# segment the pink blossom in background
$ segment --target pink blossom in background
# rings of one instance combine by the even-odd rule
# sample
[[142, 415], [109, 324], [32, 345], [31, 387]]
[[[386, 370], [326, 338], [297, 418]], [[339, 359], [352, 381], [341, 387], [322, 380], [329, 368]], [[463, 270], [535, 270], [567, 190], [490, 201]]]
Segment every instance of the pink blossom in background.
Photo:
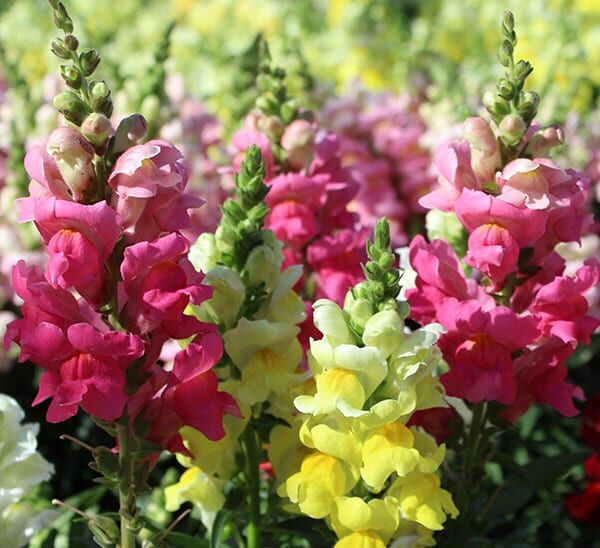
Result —
[[419, 102], [405, 96], [398, 97], [390, 94], [374, 94], [366, 92], [354, 92], [326, 104], [322, 113], [322, 123], [337, 134], [340, 142], [343, 164], [350, 169], [359, 186], [359, 191], [352, 205], [360, 216], [361, 225], [371, 228], [379, 217], [385, 215], [391, 223], [394, 245], [400, 245], [406, 243], [411, 226], [423, 222], [424, 209], [419, 203], [420, 198], [430, 190], [434, 181], [431, 165], [431, 153], [421, 142], [427, 129], [424, 121], [419, 114]]

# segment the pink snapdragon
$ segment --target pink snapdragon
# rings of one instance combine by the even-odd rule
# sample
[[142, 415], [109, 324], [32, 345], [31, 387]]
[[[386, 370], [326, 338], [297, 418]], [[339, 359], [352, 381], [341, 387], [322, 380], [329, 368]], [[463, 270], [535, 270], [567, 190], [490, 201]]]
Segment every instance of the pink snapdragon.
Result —
[[[565, 262], [553, 251], [557, 243], [577, 242], [589, 223], [589, 213], [584, 209], [590, 183], [581, 174], [569, 169], [563, 170], [547, 158], [516, 157], [502, 166], [498, 143], [490, 126], [482, 118], [470, 118], [463, 126], [467, 140], [450, 142], [437, 150], [434, 161], [439, 170], [438, 187], [420, 201], [423, 205], [455, 213], [469, 235], [462, 263], [473, 268], [467, 278], [459, 258], [449, 244], [437, 239], [429, 243], [419, 236], [410, 245], [409, 260], [416, 273], [415, 288], [406, 291], [413, 318], [422, 323], [436, 320], [448, 330], [440, 339], [440, 346], [451, 369], [441, 379], [449, 394], [472, 402], [497, 401], [507, 406], [505, 416], [515, 421], [534, 402], [549, 404], [565, 415], [576, 414], [573, 399], [581, 396], [580, 390], [567, 382], [565, 361], [579, 343], [587, 343], [600, 322], [591, 316], [584, 294], [599, 283], [600, 267], [597, 261], [589, 260], [572, 277], [564, 274]], [[532, 129], [525, 136], [517, 151], [548, 153], [539, 139], [559, 145], [558, 132]], [[506, 131], [502, 126], [495, 131]]]
[[[76, 414], [79, 407], [100, 420], [111, 422], [120, 420], [128, 400], [132, 415], [149, 423], [147, 440], [172, 450], [183, 449], [178, 432], [182, 426], [193, 426], [214, 440], [223, 435], [222, 414], [239, 412], [231, 395], [217, 392], [217, 378], [211, 369], [221, 358], [222, 346], [216, 325], [204, 323], [183, 313], [190, 303], [199, 304], [212, 296], [212, 288], [202, 284], [203, 276], [195, 271], [187, 259], [190, 244], [179, 231], [190, 228], [190, 210], [199, 206], [203, 201], [186, 193], [187, 175], [180, 162], [181, 154], [170, 142], [154, 140], [139, 146], [134, 141], [142, 137], [146, 126], [141, 116], [126, 118], [114, 134], [115, 166], [103, 182], [89, 162], [90, 145], [75, 128], [63, 128], [49, 139], [48, 154], [42, 149], [32, 149], [25, 163], [32, 178], [30, 197], [20, 202], [20, 221], [34, 220], [49, 256], [45, 274], [20, 262], [13, 268], [13, 286], [23, 301], [23, 317], [8, 324], [5, 343], [15, 342], [20, 345], [20, 362], [29, 359], [44, 369], [35, 405], [51, 397], [47, 420], [58, 423]], [[189, 346], [175, 355], [173, 371], [168, 372], [156, 363], [168, 338], [193, 339]]]
[[190, 211], [201, 206], [204, 200], [185, 193], [187, 182], [187, 173], [180, 162], [181, 154], [174, 146], [165, 141], [154, 140], [142, 145], [137, 145], [125, 151], [118, 159], [108, 179], [108, 184], [114, 191], [111, 204], [119, 213], [126, 239], [130, 242], [150, 240], [162, 233], [191, 228]]
[[574, 276], [559, 276], [539, 290], [532, 301], [530, 308], [531, 313], [537, 318], [540, 330], [548, 337], [553, 336], [575, 347], [579, 342], [589, 344], [591, 335], [600, 324], [600, 320], [587, 315], [589, 304], [583, 295], [589, 289], [598, 285], [600, 278], [600, 264], [596, 261], [591, 260], [576, 272]]
[[453, 299], [446, 299], [438, 309], [437, 318], [449, 332], [440, 340], [440, 346], [451, 369], [441, 379], [449, 395], [464, 398], [473, 403], [478, 403], [484, 400], [495, 400], [505, 404], [513, 404], [516, 394], [516, 385], [512, 372], [512, 352], [527, 346], [536, 340], [539, 335], [534, 319], [528, 316], [520, 317], [506, 307], [494, 307], [485, 311], [479, 302], [474, 300], [460, 301]]
[[22, 309], [23, 317], [8, 325], [5, 344], [15, 341], [21, 346], [19, 361], [31, 360], [45, 370], [40, 380], [40, 388], [33, 405], [53, 397], [47, 415], [48, 422], [60, 422], [76, 414], [79, 406], [99, 419], [110, 421], [115, 420], [120, 416], [126, 401], [124, 369], [135, 359], [144, 353], [144, 343], [136, 336], [109, 330], [91, 310], [81, 306], [67, 290], [54, 288], [43, 279], [39, 272], [27, 268], [23, 261], [14, 267], [13, 282], [18, 295], [25, 301]]
[[134, 421], [138, 416], [151, 425], [148, 440], [172, 452], [189, 454], [178, 431], [184, 426], [190, 426], [203, 433], [208, 439], [217, 440], [224, 436], [222, 421], [223, 414], [241, 415], [233, 396], [218, 390], [218, 379], [212, 369], [221, 359], [223, 352], [222, 341], [217, 333], [210, 333], [195, 338], [185, 349], [181, 350], [174, 356], [173, 369], [168, 372], [154, 364], [149, 371], [150, 377], [130, 401], [130, 415]]
[[104, 202], [88, 205], [52, 198], [28, 198], [21, 201], [19, 221], [34, 221], [48, 250], [48, 264], [46, 270], [46, 277], [51, 284], [57, 287], [68, 288], [73, 287], [91, 303], [99, 306], [107, 300], [107, 278], [108, 274], [104, 265], [113, 250], [120, 235], [118, 214]]
[[125, 292], [128, 298], [125, 314], [131, 326], [135, 326], [137, 333], [146, 334], [160, 327], [175, 338], [185, 338], [190, 325], [196, 323], [193, 317], [183, 315], [189, 303], [199, 304], [212, 296], [212, 287], [201, 284], [204, 276], [195, 271], [186, 257], [189, 250], [189, 245], [186, 239], [178, 233], [172, 233], [150, 242], [140, 242], [126, 248], [121, 269]]
[[418, 275], [416, 279], [416, 288], [406, 290], [406, 296], [411, 308], [411, 314], [418, 321], [423, 324], [436, 321], [438, 307], [448, 298], [455, 298], [461, 300], [478, 299], [484, 307], [493, 303], [493, 299], [486, 294], [477, 284], [475, 280], [467, 279], [461, 269], [459, 261], [455, 252], [447, 242], [437, 239], [429, 243], [421, 235], [414, 237], [411, 243], [409, 257], [411, 265]]

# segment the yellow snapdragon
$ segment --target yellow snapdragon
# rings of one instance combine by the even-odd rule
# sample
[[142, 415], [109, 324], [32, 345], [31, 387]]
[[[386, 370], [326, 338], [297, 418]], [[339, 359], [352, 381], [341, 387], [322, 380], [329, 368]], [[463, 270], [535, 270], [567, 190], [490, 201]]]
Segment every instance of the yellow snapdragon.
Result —
[[[397, 538], [401, 546], [431, 546], [433, 532], [441, 529], [448, 516], [456, 517], [458, 513], [450, 494], [441, 487], [437, 472], [445, 456], [445, 445], [438, 446], [432, 437], [416, 427], [406, 426], [415, 410], [446, 405], [443, 389], [436, 375], [442, 356], [435, 344], [443, 330], [438, 324], [426, 326], [411, 333], [405, 330], [404, 318], [408, 311], [406, 303], [396, 304], [397, 287], [393, 285], [399, 277], [392, 268], [393, 260], [389, 251], [389, 233], [386, 223], [380, 223], [376, 229], [376, 244], [366, 246], [372, 262], [365, 265], [365, 272], [374, 274], [351, 291], [345, 301], [344, 309], [327, 300], [318, 301], [314, 307], [314, 321], [324, 338], [310, 341], [309, 368], [314, 377], [314, 393], [297, 396], [294, 401], [302, 426], [278, 430], [277, 442], [290, 444], [289, 454], [299, 454], [298, 441], [307, 451], [295, 472], [289, 466], [280, 472], [278, 493], [290, 501], [294, 510], [314, 518], [324, 518], [339, 538], [337, 547], [382, 547]], [[387, 287], [379, 283], [377, 276], [389, 280]], [[272, 455], [280, 460], [282, 452], [280, 447]]]

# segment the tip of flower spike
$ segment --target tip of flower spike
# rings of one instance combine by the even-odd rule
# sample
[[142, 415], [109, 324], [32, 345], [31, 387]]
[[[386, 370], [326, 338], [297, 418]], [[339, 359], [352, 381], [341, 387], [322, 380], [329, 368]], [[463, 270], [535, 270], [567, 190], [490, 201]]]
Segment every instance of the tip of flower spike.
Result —
[[399, 281], [400, 277], [400, 272], [394, 265], [396, 258], [391, 248], [391, 240], [389, 223], [386, 218], [382, 218], [375, 224], [373, 241], [366, 241], [366, 249], [369, 260], [362, 267], [365, 277], [365, 281], [360, 283], [352, 290], [355, 298], [368, 300], [376, 309], [386, 308], [391, 304], [396, 307], [395, 300], [400, 291]]
[[487, 91], [483, 98], [483, 102], [498, 130], [498, 134], [503, 150], [503, 156], [507, 161], [512, 158], [533, 119], [537, 113], [539, 101], [539, 96], [536, 92], [524, 91], [525, 81], [534, 69], [529, 62], [522, 60], [515, 62], [514, 57], [514, 51], [518, 41], [517, 34], [514, 28], [515, 23], [513, 14], [509, 11], [505, 11], [503, 17], [501, 27], [502, 40], [497, 55], [500, 63], [505, 69], [505, 75], [497, 81], [495, 92]]

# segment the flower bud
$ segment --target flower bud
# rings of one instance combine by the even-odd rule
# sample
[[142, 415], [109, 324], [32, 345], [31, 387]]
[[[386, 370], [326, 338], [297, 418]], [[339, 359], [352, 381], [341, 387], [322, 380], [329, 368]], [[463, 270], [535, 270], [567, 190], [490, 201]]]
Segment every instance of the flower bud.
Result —
[[469, 117], [463, 124], [463, 137], [469, 142], [471, 149], [475, 149], [488, 155], [492, 154], [496, 151], [497, 147], [496, 139], [488, 123], [482, 117]]
[[519, 143], [527, 128], [527, 126], [523, 119], [519, 115], [510, 114], [503, 118], [499, 126], [502, 139], [509, 145], [515, 145]]
[[510, 106], [503, 98], [498, 95], [488, 91], [484, 94], [483, 99], [483, 103], [494, 119], [496, 121], [501, 118], [505, 115], [510, 113]]
[[234, 252], [234, 246], [236, 239], [236, 235], [233, 229], [224, 225], [220, 225], [217, 229], [215, 233], [215, 237], [216, 247], [219, 253], [226, 255], [232, 255]]
[[488, 180], [493, 179], [496, 170], [501, 164], [500, 154], [495, 136], [487, 121], [480, 117], [470, 117], [463, 124], [463, 137], [468, 140], [471, 148], [471, 166], [477, 177], [483, 180]]
[[551, 149], [564, 144], [564, 134], [562, 130], [559, 126], [550, 126], [536, 131], [530, 140], [525, 150], [526, 153], [534, 157], [543, 157], [548, 156]]
[[92, 108], [96, 111], [102, 111], [106, 106], [110, 96], [110, 91], [107, 85], [104, 81], [96, 81], [91, 84], [90, 89], [90, 100]]
[[281, 146], [287, 153], [287, 160], [292, 167], [299, 169], [307, 165], [310, 159], [315, 136], [315, 130], [312, 124], [306, 120], [299, 119], [291, 123], [285, 130], [281, 139]]
[[344, 306], [344, 310], [348, 313], [351, 326], [360, 334], [362, 334], [364, 327], [369, 319], [372, 317], [375, 311], [370, 301], [362, 297], [354, 298], [352, 292], [348, 292], [345, 299]]
[[47, 145], [47, 151], [54, 159], [62, 177], [77, 202], [83, 197], [83, 192], [89, 188], [93, 181], [94, 171], [92, 163], [93, 151], [89, 144], [77, 130], [67, 127], [62, 127], [53, 131], [49, 138]]
[[61, 65], [61, 75], [66, 84], [70, 87], [74, 89], [79, 89], [83, 83], [83, 79], [82, 75], [76, 67], [69, 65]]
[[95, 49], [91, 49], [87, 48], [80, 55], [80, 61], [83, 72], [85, 76], [90, 76], [94, 72], [98, 65], [100, 61], [100, 57], [98, 53]]
[[66, 45], [64, 41], [60, 39], [52, 40], [51, 46], [51, 50], [53, 54], [61, 59], [65, 59], [66, 60], [71, 58], [71, 54], [69, 49]]
[[285, 123], [290, 123], [295, 117], [297, 113], [298, 107], [297, 103], [294, 99], [290, 99], [284, 103], [281, 107], [281, 115]]
[[81, 132], [86, 139], [95, 146], [101, 146], [105, 144], [108, 137], [112, 131], [112, 126], [110, 121], [107, 117], [100, 113], [92, 113], [86, 118], [81, 127]]
[[93, 535], [95, 540], [104, 545], [116, 545], [119, 539], [119, 529], [116, 523], [112, 519], [105, 516], [91, 515], [88, 522], [88, 526]]
[[514, 71], [514, 75], [519, 81], [524, 81], [527, 76], [533, 71], [533, 68], [529, 62], [521, 60], [515, 65]]
[[135, 114], [122, 119], [116, 130], [114, 138], [114, 152], [120, 152], [128, 148], [133, 145], [146, 134], [147, 128], [147, 123], [144, 117], [140, 114]]
[[67, 12], [63, 4], [59, 2], [54, 10], [53, 14], [55, 26], [67, 34], [73, 33], [73, 25], [72, 21]]
[[281, 119], [277, 116], [269, 116], [260, 120], [260, 127], [267, 135], [275, 137], [277, 140], [283, 134], [285, 127]]
[[54, 99], [53, 103], [55, 108], [69, 121], [79, 126], [83, 121], [88, 113], [86, 107], [80, 98], [74, 92], [66, 91], [57, 95]]
[[510, 100], [514, 98], [515, 92], [515, 88], [511, 81], [505, 79], [501, 79], [497, 85], [498, 94], [505, 100]]
[[79, 45], [79, 43], [77, 39], [74, 35], [70, 34], [66, 36], [65, 37], [64, 42], [67, 48], [71, 51], [76, 51]]
[[535, 117], [539, 103], [540, 98], [538, 94], [534, 92], [522, 92], [519, 97], [519, 104], [517, 110], [521, 117], [528, 123]]
[[248, 286], [257, 286], [264, 282], [266, 288], [272, 288], [276, 281], [279, 275], [281, 261], [278, 261], [278, 257], [274, 249], [267, 245], [263, 244], [254, 248], [249, 255], [244, 268], [247, 279]]

